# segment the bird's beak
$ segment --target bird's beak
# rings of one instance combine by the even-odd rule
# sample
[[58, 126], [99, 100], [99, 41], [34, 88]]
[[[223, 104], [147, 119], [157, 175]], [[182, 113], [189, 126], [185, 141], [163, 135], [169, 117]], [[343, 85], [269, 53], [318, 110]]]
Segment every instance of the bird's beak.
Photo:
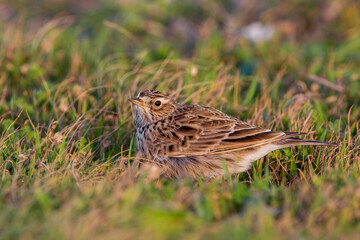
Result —
[[143, 105], [142, 101], [138, 98], [129, 98], [129, 101], [134, 104], [140, 106], [142, 106]]

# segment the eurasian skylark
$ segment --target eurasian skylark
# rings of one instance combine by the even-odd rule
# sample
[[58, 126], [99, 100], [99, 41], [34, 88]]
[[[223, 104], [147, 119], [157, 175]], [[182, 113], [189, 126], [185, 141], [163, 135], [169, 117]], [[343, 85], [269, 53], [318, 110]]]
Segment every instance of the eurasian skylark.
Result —
[[214, 108], [197, 105], [183, 105], [177, 102], [173, 98], [154, 90], [140, 92], [137, 97], [129, 99], [135, 106], [135, 114], [136, 138], [140, 157], [149, 161], [160, 167], [162, 176], [179, 178], [184, 177], [213, 177], [224, 174], [226, 167], [231, 174], [248, 170], [253, 162], [275, 150], [297, 145], [338, 146], [335, 144], [326, 142], [310, 140], [303, 140], [295, 137], [306, 133], [274, 131], [268, 129], [257, 127], [230, 116]]

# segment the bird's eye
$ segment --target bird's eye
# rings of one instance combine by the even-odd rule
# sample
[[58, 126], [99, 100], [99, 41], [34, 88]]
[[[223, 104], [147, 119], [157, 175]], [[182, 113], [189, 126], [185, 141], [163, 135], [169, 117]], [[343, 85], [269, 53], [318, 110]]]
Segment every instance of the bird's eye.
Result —
[[154, 105], [155, 103], [155, 106], [159, 107], [161, 105], [161, 101], [157, 100], [158, 101], [155, 101]]

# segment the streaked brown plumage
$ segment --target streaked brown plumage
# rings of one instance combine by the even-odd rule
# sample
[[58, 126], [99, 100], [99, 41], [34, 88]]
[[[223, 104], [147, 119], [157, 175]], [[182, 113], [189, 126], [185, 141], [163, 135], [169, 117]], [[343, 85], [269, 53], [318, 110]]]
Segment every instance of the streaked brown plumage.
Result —
[[146, 159], [160, 167], [162, 175], [175, 178], [204, 176], [213, 177], [224, 174], [225, 164], [230, 173], [236, 173], [248, 170], [253, 162], [275, 150], [297, 145], [311, 145], [336, 146], [336, 144], [325, 142], [299, 139], [295, 137], [306, 133], [274, 131], [254, 126], [227, 115], [216, 109], [209, 107], [197, 105], [183, 105], [166, 95], [154, 90], [148, 90], [138, 94], [136, 98], [129, 99], [135, 106], [135, 115], [136, 137], [140, 158]]

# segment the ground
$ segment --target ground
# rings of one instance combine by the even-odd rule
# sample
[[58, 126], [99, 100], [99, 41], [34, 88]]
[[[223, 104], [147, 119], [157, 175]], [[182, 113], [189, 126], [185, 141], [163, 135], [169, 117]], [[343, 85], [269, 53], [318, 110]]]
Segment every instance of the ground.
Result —
[[[0, 239], [213, 239], [332, 238], [355, 239], [360, 237], [360, 159], [359, 155], [360, 83], [360, 5], [357, 0], [287, 1], [154, 1], [101, 1], [39, 0], [36, 5], [24, 0], [18, 1], [2, 0], [0, 6]], [[339, 147], [297, 147], [276, 151], [256, 162], [250, 171], [209, 181], [203, 179], [161, 180], [150, 182], [142, 175], [135, 178], [130, 174], [136, 150], [132, 110], [127, 98], [147, 89], [155, 89], [169, 94], [181, 102], [212, 106], [250, 123], [276, 130], [313, 132], [307, 138], [337, 143]]]

